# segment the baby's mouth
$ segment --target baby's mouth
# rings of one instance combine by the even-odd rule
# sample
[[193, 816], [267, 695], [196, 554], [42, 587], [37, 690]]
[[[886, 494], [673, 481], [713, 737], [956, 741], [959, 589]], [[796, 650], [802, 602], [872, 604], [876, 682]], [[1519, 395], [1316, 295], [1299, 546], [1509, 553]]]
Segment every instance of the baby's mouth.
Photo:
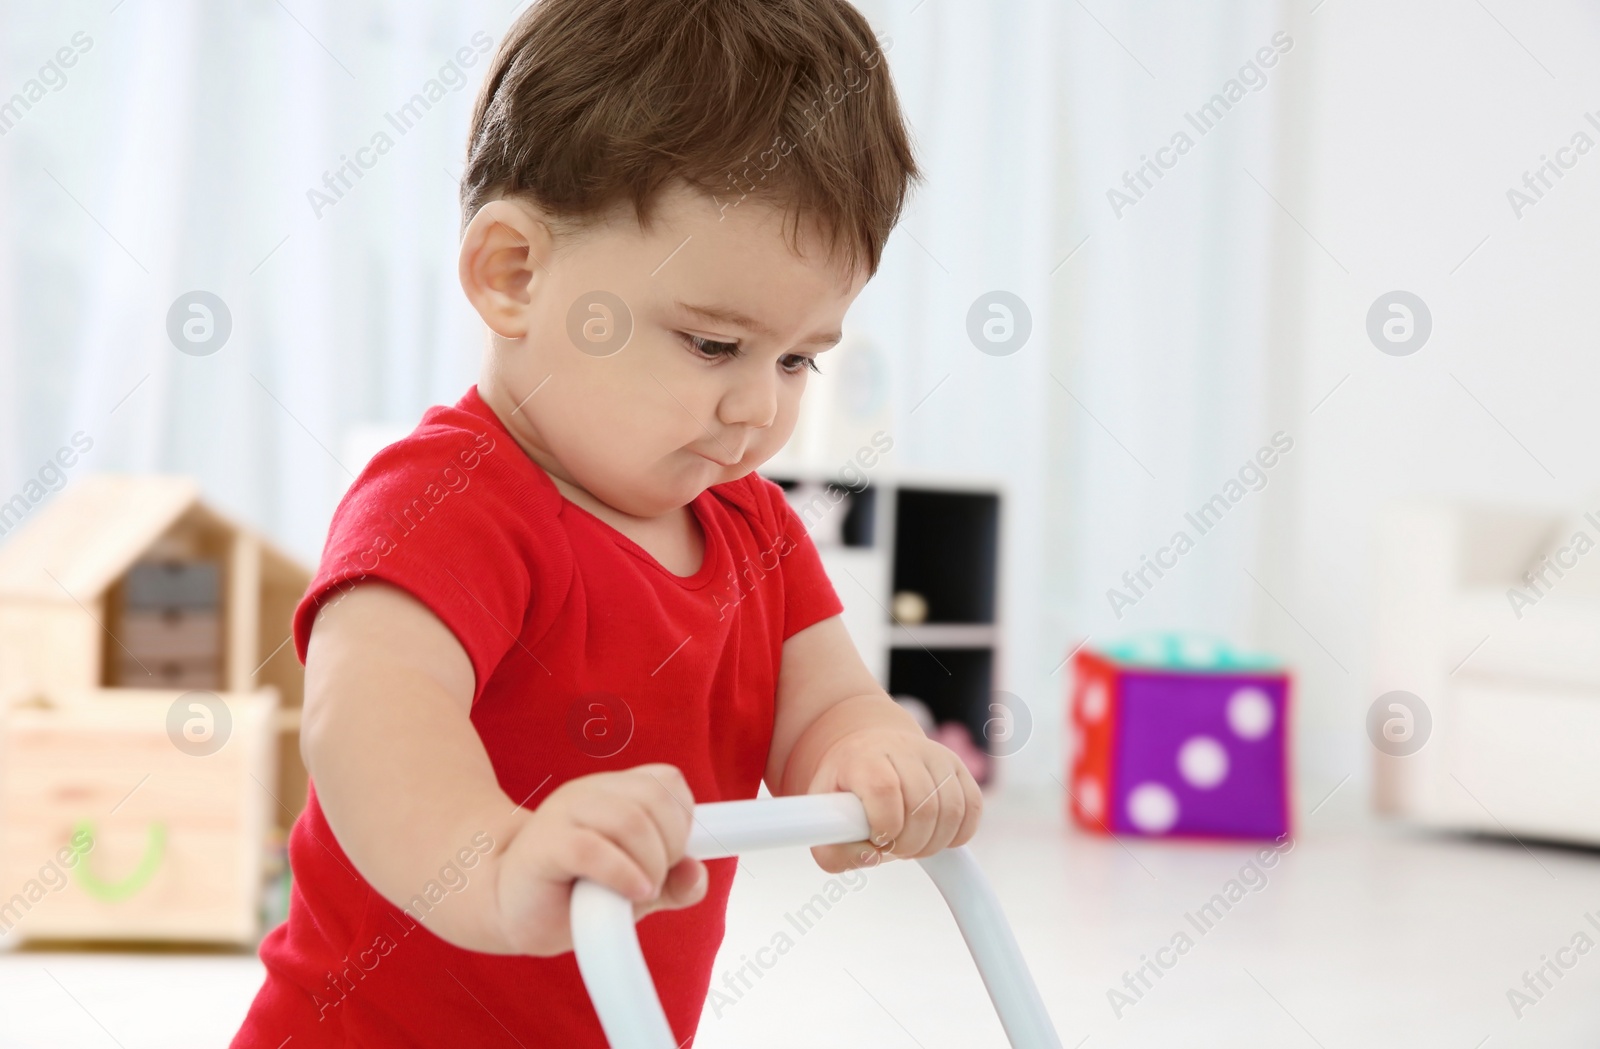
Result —
[[738, 465], [743, 458], [742, 454], [734, 457], [730, 461], [718, 455], [697, 450], [695, 453], [723, 468], [731, 468]]

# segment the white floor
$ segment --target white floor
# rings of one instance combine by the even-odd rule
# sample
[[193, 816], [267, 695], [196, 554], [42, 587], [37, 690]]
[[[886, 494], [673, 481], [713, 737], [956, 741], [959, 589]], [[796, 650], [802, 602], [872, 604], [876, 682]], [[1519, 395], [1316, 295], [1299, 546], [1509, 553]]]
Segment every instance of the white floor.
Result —
[[[1353, 790], [1305, 823], [1293, 851], [1204, 934], [1186, 919], [1241, 872], [1254, 847], [1117, 841], [1067, 831], [1050, 799], [995, 798], [975, 849], [1000, 894], [1068, 1049], [1112, 1047], [1457, 1047], [1592, 1047], [1600, 1043], [1600, 950], [1583, 955], [1543, 997], [1516, 1016], [1506, 992], [1583, 930], [1600, 943], [1584, 913], [1600, 913], [1600, 854], [1497, 841], [1426, 835], [1367, 822]], [[715, 986], [696, 1044], [703, 1049], [853, 1045], [965, 1049], [1006, 1044], [954, 927], [934, 890], [913, 864], [890, 863], [856, 886], [841, 883], [842, 898], [810, 926], [789, 920], [830, 880], [800, 852], [746, 856]], [[0, 1047], [172, 1047], [225, 1045], [253, 993], [261, 971], [251, 956], [22, 952], [0, 955]], [[1139, 1000], [1116, 1015], [1106, 993], [1182, 930], [1194, 944]], [[745, 988], [734, 973], [746, 958]]]

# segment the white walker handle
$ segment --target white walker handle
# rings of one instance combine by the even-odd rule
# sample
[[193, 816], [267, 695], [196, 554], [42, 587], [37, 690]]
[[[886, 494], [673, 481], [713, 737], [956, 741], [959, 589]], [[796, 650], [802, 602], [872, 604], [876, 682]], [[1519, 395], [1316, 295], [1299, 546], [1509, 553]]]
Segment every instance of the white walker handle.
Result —
[[[578, 880], [571, 898], [571, 926], [577, 963], [611, 1049], [675, 1049], [676, 1044], [638, 942], [631, 901], [591, 881]], [[962, 846], [919, 860], [953, 912], [1013, 1049], [1061, 1049], [1061, 1044], [994, 893], [968, 849]], [[868, 840], [870, 830], [862, 803], [853, 793], [834, 793], [696, 805], [687, 854], [700, 859], [722, 858], [759, 848], [824, 845]]]

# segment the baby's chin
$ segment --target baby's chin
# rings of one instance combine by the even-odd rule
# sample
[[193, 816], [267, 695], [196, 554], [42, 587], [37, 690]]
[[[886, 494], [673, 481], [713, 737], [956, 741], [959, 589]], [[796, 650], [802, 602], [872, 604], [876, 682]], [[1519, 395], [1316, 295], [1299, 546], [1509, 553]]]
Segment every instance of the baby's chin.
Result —
[[670, 499], [675, 507], [689, 504], [702, 493], [713, 486], [739, 480], [755, 470], [755, 466], [743, 461], [733, 467], [702, 460], [706, 468], [697, 472], [699, 476], [679, 478], [669, 486]]
[[737, 464], [729, 466], [706, 457], [688, 448], [680, 448], [647, 465], [633, 464], [635, 468], [622, 471], [595, 469], [599, 464], [591, 460], [571, 462], [568, 470], [571, 480], [591, 495], [613, 509], [637, 518], [652, 518], [676, 511], [690, 504], [708, 488], [741, 479], [755, 471], [768, 457], [756, 448], [749, 448]]
[[670, 475], [656, 475], [644, 478], [598, 480], [583, 486], [590, 494], [615, 510], [637, 518], [652, 518], [676, 511], [690, 504], [703, 492], [714, 485], [738, 479], [751, 471], [744, 467], [722, 468], [708, 462], [705, 469], [688, 472], [676, 471]]

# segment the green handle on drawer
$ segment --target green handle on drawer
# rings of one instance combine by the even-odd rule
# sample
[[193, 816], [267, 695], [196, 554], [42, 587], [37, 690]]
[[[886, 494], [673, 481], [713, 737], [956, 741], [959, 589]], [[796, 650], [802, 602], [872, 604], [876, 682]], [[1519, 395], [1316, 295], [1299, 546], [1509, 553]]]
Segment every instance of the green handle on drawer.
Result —
[[[146, 850], [138, 865], [128, 876], [117, 882], [102, 881], [90, 871], [88, 857], [84, 855], [74, 869], [76, 879], [85, 892], [101, 901], [116, 902], [128, 898], [147, 884], [164, 858], [167, 830], [162, 822], [150, 824]], [[83, 820], [75, 826], [74, 840], [85, 834], [92, 842], [95, 837], [92, 823]]]

